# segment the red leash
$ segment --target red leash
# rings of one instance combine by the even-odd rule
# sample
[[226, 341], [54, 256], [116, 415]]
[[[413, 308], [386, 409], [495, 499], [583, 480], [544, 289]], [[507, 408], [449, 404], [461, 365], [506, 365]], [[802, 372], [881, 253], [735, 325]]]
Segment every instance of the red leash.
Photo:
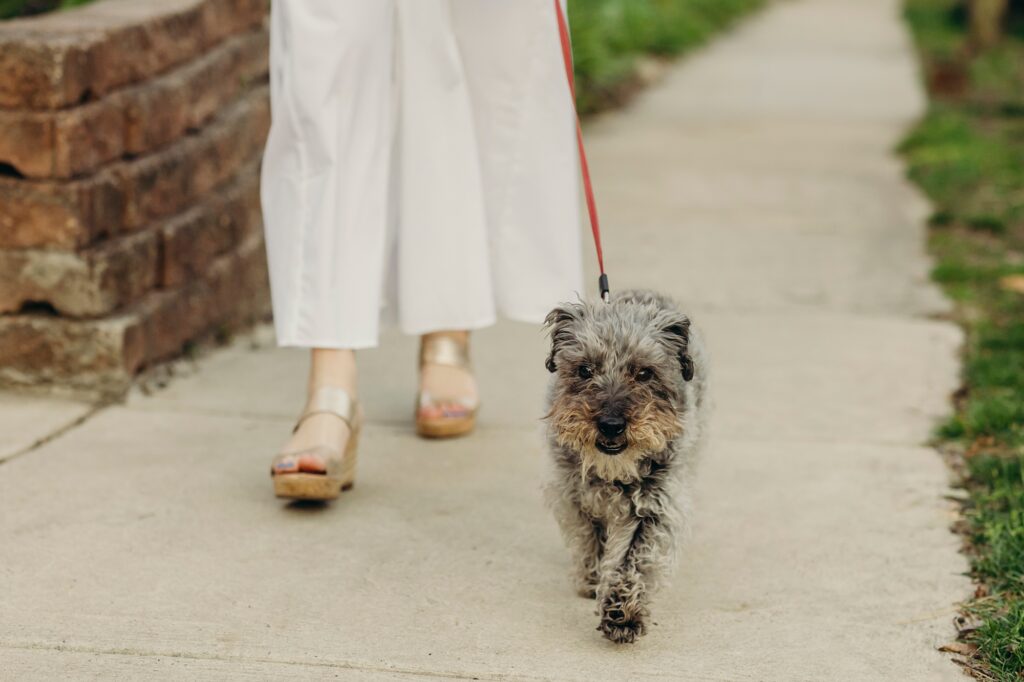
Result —
[[[576, 134], [586, 201], [600, 273], [599, 282], [599, 289], [602, 300], [609, 303], [610, 295], [608, 279], [604, 266], [599, 222], [592, 184], [583, 140], [582, 131], [579, 118], [577, 113], [576, 118]], [[561, 44], [566, 73], [573, 104], [573, 108], [575, 113], [575, 81], [569, 31], [561, 0], [554, 0], [556, 11]]]

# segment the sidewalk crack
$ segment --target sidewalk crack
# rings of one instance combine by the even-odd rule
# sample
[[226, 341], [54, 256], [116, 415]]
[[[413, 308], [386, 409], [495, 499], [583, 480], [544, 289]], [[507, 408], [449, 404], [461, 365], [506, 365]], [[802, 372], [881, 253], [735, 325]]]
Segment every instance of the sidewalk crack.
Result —
[[68, 433], [83, 424], [97, 414], [109, 407], [109, 404], [100, 404], [90, 408], [85, 412], [69, 422], [49, 433], [39, 438], [27, 446], [5, 457], [0, 457], [0, 466], [21, 457]]

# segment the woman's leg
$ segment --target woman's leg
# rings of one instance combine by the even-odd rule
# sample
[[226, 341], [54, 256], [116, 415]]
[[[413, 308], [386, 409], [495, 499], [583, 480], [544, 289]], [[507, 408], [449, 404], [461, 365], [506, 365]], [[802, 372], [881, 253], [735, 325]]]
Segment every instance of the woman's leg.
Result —
[[[462, 350], [469, 346], [469, 331], [492, 324], [496, 319], [491, 282], [491, 254], [488, 244], [486, 211], [471, 101], [453, 27], [450, 0], [398, 0], [400, 97], [400, 212], [397, 239], [397, 285], [399, 321], [404, 332], [421, 335], [424, 348], [447, 341]], [[426, 361], [421, 368], [420, 383], [421, 401], [417, 416], [420, 433], [428, 434], [421, 420], [457, 414], [478, 401], [476, 381], [468, 365]]]
[[377, 345], [389, 214], [389, 178], [395, 114], [393, 77], [394, 7], [389, 0], [291, 0], [271, 4], [271, 78], [272, 124], [262, 165], [262, 199], [276, 333], [279, 345], [313, 348], [358, 349]]
[[[270, 76], [273, 120], [263, 160], [261, 192], [278, 344], [311, 348], [308, 394], [311, 401], [321, 388], [341, 389], [355, 400], [357, 375], [354, 349], [375, 346], [377, 342], [385, 261], [390, 163], [394, 129], [393, 55], [394, 47], [394, 0], [288, 0], [272, 3]], [[298, 453], [317, 447], [342, 454], [350, 435], [350, 425], [335, 414], [319, 413], [304, 418], [281, 452]], [[324, 458], [311, 455], [284, 459], [284, 470], [316, 473]], [[329, 402], [338, 412], [338, 399]]]
[[[311, 398], [316, 390], [323, 387], [342, 388], [353, 399], [357, 399], [357, 365], [354, 351], [342, 349], [312, 349], [310, 356], [310, 368], [307, 385], [307, 399]], [[349, 427], [345, 422], [330, 414], [317, 414], [304, 419], [299, 427], [291, 436], [282, 449], [283, 452], [294, 452], [325, 444], [342, 447], [350, 435]]]
[[[413, 23], [415, 30], [401, 35], [403, 77], [402, 142], [403, 213], [400, 235], [400, 294], [403, 329], [412, 332], [478, 328], [491, 322], [496, 309], [513, 318], [539, 323], [552, 307], [583, 290], [574, 112], [563, 67], [554, 6], [550, 0], [518, 0], [514, 2], [482, 2], [478, 0], [403, 0], [398, 5], [400, 27]], [[478, 392], [472, 374], [462, 367], [427, 363], [421, 371], [421, 388], [431, 395], [475, 400]], [[469, 336], [464, 332], [446, 333], [464, 344]]]

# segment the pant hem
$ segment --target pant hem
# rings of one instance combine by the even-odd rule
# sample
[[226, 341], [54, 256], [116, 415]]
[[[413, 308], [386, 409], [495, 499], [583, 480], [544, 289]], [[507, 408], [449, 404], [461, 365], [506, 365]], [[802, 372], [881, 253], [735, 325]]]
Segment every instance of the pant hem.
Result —
[[441, 331], [464, 330], [476, 330], [492, 326], [497, 322], [497, 318], [492, 315], [469, 322], [465, 322], [447, 323], [439, 325], [412, 326], [400, 325], [400, 329], [404, 334], [417, 336]]
[[276, 343], [278, 347], [295, 347], [309, 349], [350, 350], [364, 350], [378, 347], [379, 341], [361, 341], [349, 342], [334, 340], [325, 341], [288, 338], [277, 338]]

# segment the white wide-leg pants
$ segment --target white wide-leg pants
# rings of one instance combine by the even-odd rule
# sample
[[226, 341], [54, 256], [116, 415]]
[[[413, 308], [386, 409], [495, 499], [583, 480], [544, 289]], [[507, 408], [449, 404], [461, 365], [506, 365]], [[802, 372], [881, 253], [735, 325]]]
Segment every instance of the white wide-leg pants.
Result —
[[270, 72], [273, 120], [262, 165], [262, 198], [276, 332], [279, 345], [350, 349], [376, 346], [382, 313], [411, 335], [447, 329], [474, 329], [493, 323], [498, 313], [514, 319], [539, 322], [551, 307], [582, 290], [577, 167], [573, 115], [563, 67], [554, 8], [550, 0], [276, 0], [272, 3]]

